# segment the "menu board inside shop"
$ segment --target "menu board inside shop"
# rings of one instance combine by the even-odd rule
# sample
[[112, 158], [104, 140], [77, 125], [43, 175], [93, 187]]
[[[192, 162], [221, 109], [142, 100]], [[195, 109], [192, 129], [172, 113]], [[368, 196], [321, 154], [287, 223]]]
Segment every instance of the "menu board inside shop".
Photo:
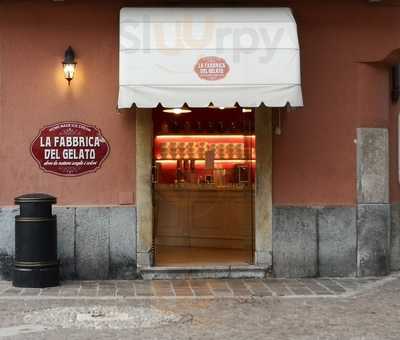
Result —
[[110, 145], [97, 127], [80, 122], [72, 121], [70, 122], [61, 122], [46, 126], [40, 130], [38, 135], [31, 144], [31, 154], [43, 171], [57, 175], [70, 177], [79, 176], [97, 171], [107, 157], [110, 151]]

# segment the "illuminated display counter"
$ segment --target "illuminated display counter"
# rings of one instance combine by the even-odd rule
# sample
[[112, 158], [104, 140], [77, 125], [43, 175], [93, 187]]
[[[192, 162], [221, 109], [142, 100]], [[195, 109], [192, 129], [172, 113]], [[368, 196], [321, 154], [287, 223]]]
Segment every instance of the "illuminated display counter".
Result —
[[157, 183], [161, 183], [168, 184], [180, 182], [187, 182], [192, 184], [213, 183], [224, 185], [231, 183], [250, 182], [254, 182], [255, 158], [255, 135], [240, 135], [160, 135], [155, 137], [154, 150], [156, 169]]

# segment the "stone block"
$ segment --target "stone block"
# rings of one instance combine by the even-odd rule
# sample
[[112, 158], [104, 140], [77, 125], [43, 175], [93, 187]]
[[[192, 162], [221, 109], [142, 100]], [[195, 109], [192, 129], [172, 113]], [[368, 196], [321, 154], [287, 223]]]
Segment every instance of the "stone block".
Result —
[[272, 252], [262, 251], [256, 251], [255, 254], [255, 264], [259, 266], [271, 267], [272, 261]]
[[12, 279], [13, 265], [13, 258], [12, 256], [6, 255], [0, 253], [0, 280], [10, 280]]
[[379, 276], [388, 274], [389, 258], [389, 239], [390, 217], [390, 205], [386, 204], [367, 204], [367, 205], [358, 205], [358, 220], [357, 224], [358, 236], [358, 276]]
[[107, 279], [109, 276], [109, 271], [110, 265], [109, 260], [110, 256], [109, 247], [110, 207], [78, 207], [76, 211], [76, 269], [79, 279], [87, 280], [96, 279]]
[[313, 277], [317, 275], [318, 271], [318, 263], [317, 258], [318, 254], [317, 239], [317, 210], [313, 208], [287, 207], [279, 207], [273, 209], [273, 272], [276, 277]]
[[366, 204], [370, 203], [374, 204], [389, 203], [389, 157], [388, 134], [388, 130], [383, 128], [359, 128], [357, 131], [357, 180], [358, 204]]
[[57, 206], [53, 208], [53, 214], [57, 216], [58, 255], [60, 262], [60, 275], [62, 279], [72, 279], [76, 278], [75, 257], [75, 208], [71, 207], [65, 207]]
[[0, 254], [10, 256], [14, 256], [15, 252], [15, 216], [19, 214], [19, 207], [2, 207], [0, 210]]
[[357, 272], [357, 243], [356, 220], [356, 208], [350, 207], [333, 207], [331, 208], [321, 208], [318, 213], [319, 254], [319, 275], [324, 277], [329, 276], [333, 277], [348, 276], [355, 276]]
[[126, 206], [128, 207], [116, 207], [110, 208], [110, 228], [109, 232], [110, 238], [110, 278], [117, 279], [131, 279], [136, 278], [136, 211], [135, 207]]
[[137, 252], [137, 263], [138, 267], [145, 268], [151, 267], [153, 262], [153, 257], [151, 253], [152, 252]]
[[390, 269], [393, 271], [400, 271], [400, 203], [396, 203], [391, 205], [391, 226], [390, 259]]

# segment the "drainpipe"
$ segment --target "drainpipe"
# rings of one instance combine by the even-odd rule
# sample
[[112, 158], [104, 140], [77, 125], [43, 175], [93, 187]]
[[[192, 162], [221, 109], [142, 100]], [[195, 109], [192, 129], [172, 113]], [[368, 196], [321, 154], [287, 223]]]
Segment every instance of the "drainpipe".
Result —
[[392, 99], [393, 103], [397, 103], [399, 101], [400, 97], [400, 64], [397, 64], [392, 67]]

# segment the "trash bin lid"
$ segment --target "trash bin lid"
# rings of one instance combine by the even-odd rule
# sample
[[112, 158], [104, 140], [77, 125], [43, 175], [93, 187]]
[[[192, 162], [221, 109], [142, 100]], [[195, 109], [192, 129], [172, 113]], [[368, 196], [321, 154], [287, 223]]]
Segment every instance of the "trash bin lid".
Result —
[[55, 204], [57, 201], [56, 197], [47, 194], [41, 193], [32, 193], [30, 194], [26, 194], [19, 196], [15, 198], [15, 202], [16, 204], [27, 203], [37, 203], [41, 202], [42, 203], [46, 203]]

